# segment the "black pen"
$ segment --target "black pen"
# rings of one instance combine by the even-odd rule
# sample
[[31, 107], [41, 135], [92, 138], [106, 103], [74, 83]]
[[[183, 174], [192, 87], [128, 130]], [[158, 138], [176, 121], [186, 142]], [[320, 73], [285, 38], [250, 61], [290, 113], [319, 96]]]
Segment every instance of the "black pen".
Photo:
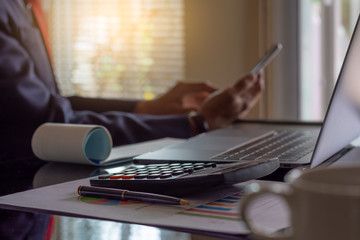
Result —
[[188, 204], [188, 201], [180, 198], [158, 194], [142, 192], [130, 191], [121, 189], [109, 188], [96, 187], [86, 186], [78, 186], [78, 194], [81, 196], [91, 197], [104, 198], [119, 200], [129, 200], [147, 202], [152, 203], [165, 204], [180, 205], [184, 205]]

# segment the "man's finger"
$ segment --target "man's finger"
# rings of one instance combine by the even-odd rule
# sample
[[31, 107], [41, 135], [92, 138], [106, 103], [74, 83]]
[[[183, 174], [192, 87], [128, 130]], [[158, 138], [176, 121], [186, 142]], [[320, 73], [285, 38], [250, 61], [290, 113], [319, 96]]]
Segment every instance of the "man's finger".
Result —
[[238, 81], [234, 86], [235, 90], [239, 92], [247, 91], [247, 90], [253, 86], [257, 79], [255, 75], [254, 75], [248, 74], [250, 75], [245, 75], [244, 77], [239, 80]]

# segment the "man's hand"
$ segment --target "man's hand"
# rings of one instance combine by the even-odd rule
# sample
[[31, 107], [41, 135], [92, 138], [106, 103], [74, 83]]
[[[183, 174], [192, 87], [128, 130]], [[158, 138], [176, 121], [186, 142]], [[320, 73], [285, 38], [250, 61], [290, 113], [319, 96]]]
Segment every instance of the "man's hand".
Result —
[[264, 89], [263, 71], [258, 75], [247, 75], [240, 79], [235, 85], [215, 92], [208, 97], [202, 104], [198, 113], [203, 116], [208, 125], [210, 130], [225, 127], [231, 124], [235, 120], [244, 117], [257, 102], [259, 99]]
[[144, 114], [162, 115], [169, 114], [183, 114], [185, 115], [193, 111], [198, 111], [204, 100], [212, 93], [217, 90], [216, 88], [206, 83], [191, 83], [179, 82], [166, 93], [158, 98], [148, 101], [142, 101], [138, 103], [134, 112]]

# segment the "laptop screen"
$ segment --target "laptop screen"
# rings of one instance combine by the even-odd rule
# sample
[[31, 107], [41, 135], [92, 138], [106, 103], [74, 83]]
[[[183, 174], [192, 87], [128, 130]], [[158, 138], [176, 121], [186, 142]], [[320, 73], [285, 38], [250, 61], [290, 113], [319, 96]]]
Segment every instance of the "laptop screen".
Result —
[[359, 136], [360, 132], [360, 32], [359, 19], [358, 19], [338, 78], [324, 121], [312, 158], [311, 168], [317, 166], [341, 150], [348, 145]]

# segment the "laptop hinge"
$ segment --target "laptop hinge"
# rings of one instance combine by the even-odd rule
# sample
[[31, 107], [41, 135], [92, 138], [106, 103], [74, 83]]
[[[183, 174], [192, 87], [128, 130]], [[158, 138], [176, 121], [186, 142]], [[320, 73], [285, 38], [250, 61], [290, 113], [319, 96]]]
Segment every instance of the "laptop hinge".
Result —
[[331, 165], [346, 154], [355, 147], [351, 145], [348, 145], [348, 146], [344, 148], [335, 154], [333, 156], [329, 158], [319, 165], [314, 168], [325, 168]]

